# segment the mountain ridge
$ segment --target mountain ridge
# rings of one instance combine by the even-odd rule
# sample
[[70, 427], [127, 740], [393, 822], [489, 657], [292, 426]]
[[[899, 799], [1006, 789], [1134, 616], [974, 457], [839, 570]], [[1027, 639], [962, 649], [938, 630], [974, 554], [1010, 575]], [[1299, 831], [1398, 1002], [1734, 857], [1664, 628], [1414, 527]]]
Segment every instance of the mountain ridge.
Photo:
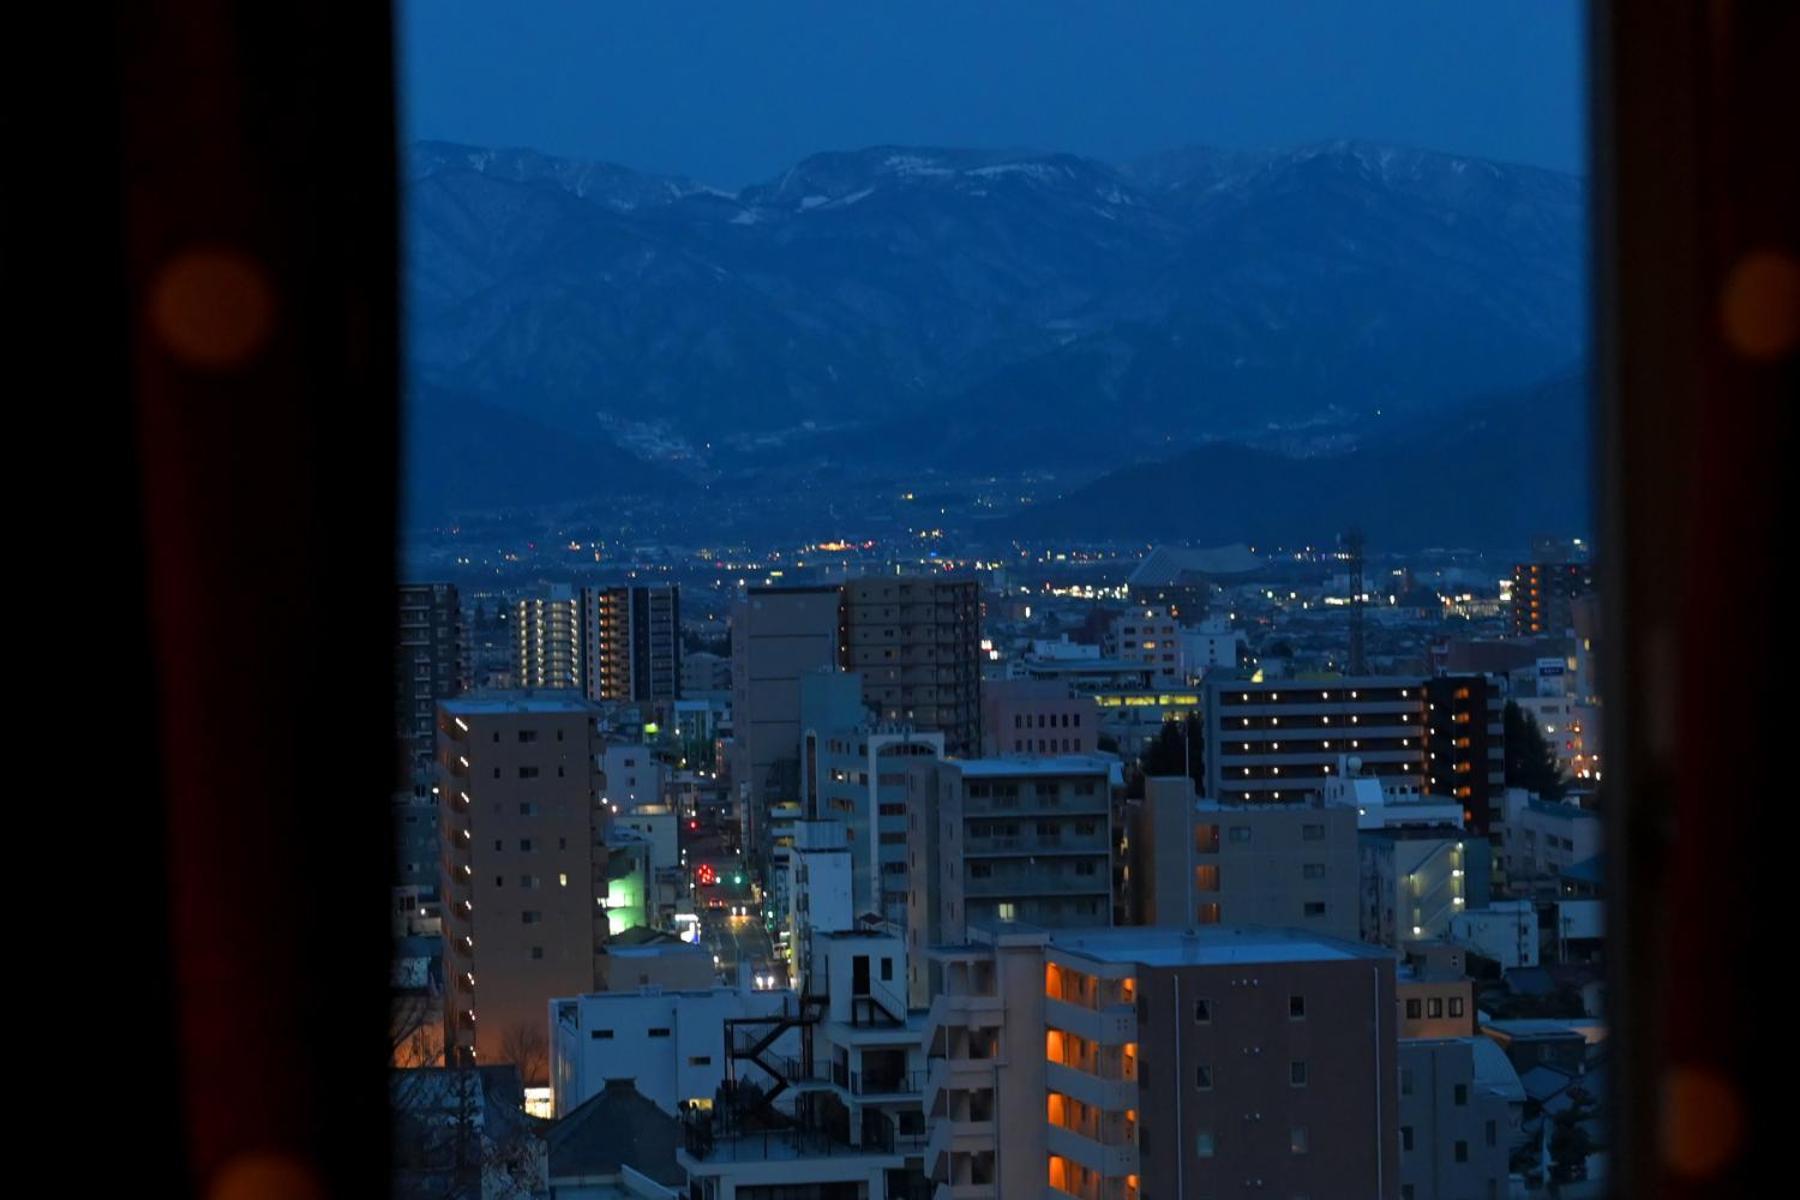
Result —
[[960, 470], [997, 451], [1023, 466], [1109, 468], [1156, 448], [1287, 438], [1297, 429], [1354, 441], [1379, 414], [1442, 412], [1552, 377], [1585, 350], [1585, 183], [1553, 171], [1362, 142], [1331, 142], [1284, 151], [1244, 152], [1189, 148], [1116, 165], [1053, 151], [879, 146], [810, 155], [767, 180], [730, 192], [685, 179], [519, 151], [422, 142], [407, 151], [409, 378], [424, 397], [451, 392], [624, 453], [815, 455], [833, 448], [805, 431], [830, 427], [870, 469], [901, 471], [942, 458]]

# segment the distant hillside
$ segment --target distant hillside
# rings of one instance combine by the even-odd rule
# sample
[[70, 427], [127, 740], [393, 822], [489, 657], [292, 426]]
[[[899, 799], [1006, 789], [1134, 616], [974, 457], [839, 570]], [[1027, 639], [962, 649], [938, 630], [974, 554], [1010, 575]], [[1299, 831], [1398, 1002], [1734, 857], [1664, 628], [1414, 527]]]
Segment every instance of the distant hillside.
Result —
[[435, 524], [459, 512], [554, 503], [684, 486], [675, 474], [637, 458], [599, 435], [584, 437], [548, 429], [530, 419], [463, 394], [428, 387], [411, 389], [405, 423], [407, 525]]
[[1545, 385], [1482, 402], [1456, 414], [1396, 421], [1391, 431], [1346, 454], [1298, 457], [1225, 443], [1119, 469], [1053, 502], [1039, 504], [996, 526], [994, 531], [1024, 540], [1133, 538], [1270, 544], [1319, 542], [1352, 525], [1360, 525], [1372, 545], [1394, 548], [1453, 546], [1495, 550], [1522, 549], [1535, 534], [1589, 530], [1589, 389], [1584, 376], [1567, 376]]
[[599, 437], [692, 460], [749, 455], [807, 465], [823, 453], [872, 464], [1109, 465], [1218, 438], [1263, 444], [1299, 429], [1357, 429], [1378, 412], [1447, 411], [1482, 395], [1530, 386], [1584, 354], [1584, 185], [1572, 176], [1474, 159], [1348, 142], [1259, 155], [1186, 149], [1118, 167], [1066, 154], [885, 147], [814, 155], [765, 183], [731, 193], [607, 164], [433, 143], [409, 154], [406, 218], [411, 375], [418, 384], [465, 395], [555, 432]]

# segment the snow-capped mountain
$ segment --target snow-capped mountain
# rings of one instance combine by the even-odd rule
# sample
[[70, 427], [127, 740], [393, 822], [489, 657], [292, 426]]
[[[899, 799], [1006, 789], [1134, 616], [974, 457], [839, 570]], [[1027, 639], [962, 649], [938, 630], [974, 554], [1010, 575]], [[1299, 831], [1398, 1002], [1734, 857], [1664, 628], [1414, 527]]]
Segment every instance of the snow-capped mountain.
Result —
[[408, 155], [407, 226], [411, 372], [415, 379], [583, 436], [616, 437], [621, 427], [654, 430], [648, 441], [720, 450], [752, 441], [815, 453], [805, 430], [824, 428], [874, 462], [973, 461], [1001, 450], [1018, 462], [1101, 467], [1222, 437], [1259, 441], [1301, 429], [1354, 429], [1377, 413], [1439, 410], [1533, 384], [1578, 362], [1585, 352], [1585, 190], [1580, 180], [1545, 170], [1384, 146], [1338, 143], [1265, 154], [1183, 150], [1117, 166], [1066, 154], [885, 146], [813, 155], [765, 182], [732, 193], [607, 165], [431, 142]]

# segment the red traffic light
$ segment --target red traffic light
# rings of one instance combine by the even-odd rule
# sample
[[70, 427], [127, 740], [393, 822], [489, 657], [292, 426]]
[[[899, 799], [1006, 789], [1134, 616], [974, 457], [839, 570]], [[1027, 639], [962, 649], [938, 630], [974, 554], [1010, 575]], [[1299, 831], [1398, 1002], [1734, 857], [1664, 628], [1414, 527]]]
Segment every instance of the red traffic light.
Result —
[[712, 866], [704, 864], [699, 867], [696, 876], [698, 884], [702, 886], [713, 886], [717, 880], [716, 872]]

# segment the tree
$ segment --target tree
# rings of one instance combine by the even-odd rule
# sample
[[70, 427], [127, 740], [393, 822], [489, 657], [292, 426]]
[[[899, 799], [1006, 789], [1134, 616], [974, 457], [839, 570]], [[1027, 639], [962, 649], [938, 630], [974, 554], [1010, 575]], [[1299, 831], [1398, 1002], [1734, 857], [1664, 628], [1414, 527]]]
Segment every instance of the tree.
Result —
[[407, 991], [394, 994], [390, 1002], [390, 1065], [399, 1068], [442, 1066], [444, 1043], [442, 1008], [434, 997], [424, 991]]
[[1546, 740], [1537, 722], [1514, 702], [1508, 701], [1504, 711], [1505, 779], [1507, 786], [1523, 788], [1547, 800], [1561, 800], [1566, 793], [1567, 781], [1561, 772], [1553, 749]]
[[1553, 1194], [1560, 1194], [1560, 1185], [1585, 1179], [1588, 1156], [1597, 1148], [1584, 1125], [1597, 1114], [1597, 1105], [1591, 1096], [1578, 1086], [1572, 1086], [1567, 1094], [1572, 1103], [1553, 1118], [1549, 1136], [1550, 1180]]
[[1178, 721], [1165, 721], [1156, 740], [1147, 747], [1140, 761], [1145, 776], [1178, 776], [1187, 774], [1199, 788], [1204, 777], [1204, 736], [1198, 720], [1190, 714]]
[[542, 1025], [534, 1022], [518, 1022], [509, 1027], [503, 1035], [500, 1049], [502, 1062], [511, 1062], [517, 1067], [523, 1084], [527, 1087], [540, 1087], [548, 1084], [548, 1053], [547, 1036]]

